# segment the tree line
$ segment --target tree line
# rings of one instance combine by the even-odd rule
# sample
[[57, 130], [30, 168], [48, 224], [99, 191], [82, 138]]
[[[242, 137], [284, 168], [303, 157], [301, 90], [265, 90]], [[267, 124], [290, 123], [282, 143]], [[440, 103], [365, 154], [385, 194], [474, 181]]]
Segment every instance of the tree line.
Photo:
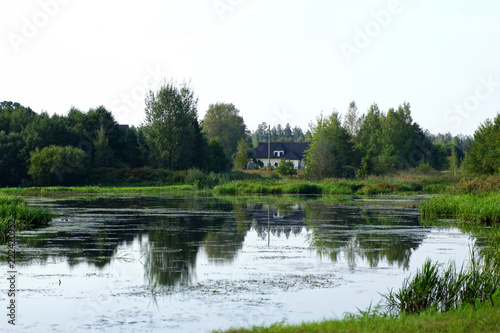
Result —
[[45, 112], [38, 114], [31, 109], [20, 104], [6, 101], [0, 103], [0, 186], [54, 185], [59, 184], [69, 185], [89, 183], [90, 175], [103, 168], [144, 168], [174, 170], [184, 170], [195, 168], [208, 172], [222, 172], [231, 169], [239, 140], [247, 140], [249, 136], [239, 110], [232, 104], [219, 103], [210, 105], [204, 119], [199, 122], [197, 107], [198, 100], [190, 86], [186, 83], [165, 82], [158, 91], [150, 91], [146, 98], [146, 116], [142, 125], [138, 127], [120, 126], [113, 117], [112, 113], [103, 106], [92, 108], [86, 112], [73, 108], [64, 116], [56, 115], [50, 116]]
[[410, 105], [406, 103], [383, 113], [375, 103], [363, 114], [359, 115], [355, 102], [351, 103], [344, 116], [335, 110], [329, 115], [320, 115], [305, 132], [299, 127], [276, 125], [270, 129], [268, 123], [261, 123], [253, 133], [248, 130], [237, 108], [232, 103], [218, 103], [210, 105], [203, 119], [198, 119], [198, 100], [188, 83], [164, 82], [160, 88], [147, 94], [144, 123], [137, 127], [120, 126], [109, 110], [102, 106], [84, 112], [72, 106], [67, 115], [49, 115], [45, 112], [38, 113], [17, 103], [5, 101], [0, 103], [0, 186], [16, 186], [65, 184], [72, 185], [89, 183], [89, 176], [97, 170], [109, 168], [141, 168], [171, 170], [184, 170], [195, 168], [208, 172], [224, 172], [233, 168], [244, 168], [252, 157], [252, 148], [271, 137], [271, 141], [294, 142], [311, 142], [306, 157], [307, 173], [320, 177], [360, 177], [383, 174], [410, 168], [426, 167], [438, 170], [449, 170], [456, 174], [461, 170], [476, 173], [499, 173], [500, 117], [484, 122], [472, 137], [461, 135], [441, 134], [433, 135], [423, 130], [411, 117]]
[[452, 136], [450, 133], [434, 135], [424, 130], [412, 119], [410, 104], [404, 103], [396, 108], [391, 108], [386, 112], [381, 111], [377, 104], [372, 104], [365, 114], [360, 115], [355, 102], [351, 102], [343, 120], [340, 113], [334, 111], [328, 116], [320, 115], [311, 126], [311, 145], [306, 154], [307, 172], [320, 177], [363, 177], [369, 175], [381, 175], [411, 168], [443, 170], [450, 170], [456, 175], [464, 162], [463, 169], [473, 173], [474, 167], [471, 158], [473, 154], [467, 159], [468, 152], [477, 148], [477, 140], [465, 135]]

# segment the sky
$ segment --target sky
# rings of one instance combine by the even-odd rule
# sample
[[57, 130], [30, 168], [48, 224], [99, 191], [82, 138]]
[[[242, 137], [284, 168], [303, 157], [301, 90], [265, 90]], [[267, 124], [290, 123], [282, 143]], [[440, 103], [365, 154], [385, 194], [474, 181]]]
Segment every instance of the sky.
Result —
[[495, 117], [500, 110], [500, 1], [430, 0], [325, 0], [302, 1], [290, 0], [25, 0], [2, 0], [0, 4], [0, 101], [15, 101], [36, 111], [65, 115], [73, 106], [83, 111], [103, 105], [112, 112], [119, 124], [140, 125], [144, 118], [144, 98], [147, 91], [156, 90], [165, 81], [188, 82], [199, 99], [198, 116], [202, 119], [211, 103], [233, 103], [239, 111], [249, 130], [255, 130], [260, 123], [300, 126], [304, 131], [321, 113], [327, 115], [334, 111], [345, 114], [351, 101], [355, 101], [362, 115], [375, 102], [383, 112], [410, 102], [413, 120], [432, 133], [472, 134], [486, 119]]

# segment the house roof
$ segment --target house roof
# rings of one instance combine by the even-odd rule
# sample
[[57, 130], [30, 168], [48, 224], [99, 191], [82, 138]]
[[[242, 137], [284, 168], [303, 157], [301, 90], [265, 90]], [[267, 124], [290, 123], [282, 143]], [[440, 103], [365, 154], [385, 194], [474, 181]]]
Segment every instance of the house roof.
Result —
[[[284, 151], [284, 155], [279, 157], [284, 159], [293, 160], [301, 160], [304, 158], [305, 152], [309, 147], [310, 143], [308, 142], [299, 142], [301, 143], [293, 142], [271, 142], [270, 144], [271, 158], [274, 158], [273, 151]], [[254, 154], [255, 158], [265, 159], [268, 158], [268, 142], [260, 142], [254, 150]]]

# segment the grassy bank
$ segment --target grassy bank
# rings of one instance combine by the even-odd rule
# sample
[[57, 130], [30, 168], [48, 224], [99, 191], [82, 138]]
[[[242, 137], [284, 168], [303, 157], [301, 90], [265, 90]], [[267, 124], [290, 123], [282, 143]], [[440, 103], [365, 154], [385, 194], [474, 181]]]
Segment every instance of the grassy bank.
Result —
[[235, 180], [228, 182], [223, 182], [213, 188], [213, 191], [219, 194], [319, 194], [325, 195], [348, 194], [373, 195], [380, 194], [423, 193], [439, 193], [447, 190], [447, 188], [457, 183], [458, 179], [453, 177], [416, 175], [417, 174], [409, 174], [405, 175], [370, 177], [362, 179], [331, 179], [315, 180], [291, 178], [268, 178], [245, 180]]
[[0, 188], [0, 194], [28, 196], [45, 196], [99, 194], [105, 195], [124, 194], [139, 194], [143, 195], [150, 194], [176, 194], [189, 192], [206, 191], [223, 195], [252, 194], [272, 195], [279, 194], [337, 195], [341, 194], [348, 195], [356, 194], [363, 195], [419, 193], [434, 193], [444, 191], [450, 186], [458, 182], [457, 178], [417, 175], [403, 175], [379, 177], [371, 177], [363, 179], [328, 179], [318, 180], [303, 178], [290, 178], [280, 177], [274, 174], [264, 175], [251, 173], [237, 172], [218, 175], [208, 175], [198, 172], [188, 171], [185, 184], [157, 186], [146, 186], [140, 184], [124, 186], [94, 186], [66, 187], [62, 186], [48, 187]]
[[93, 194], [110, 195], [143, 194], [164, 194], [190, 192], [193, 192], [197, 190], [196, 186], [190, 185], [173, 185], [169, 186], [138, 186], [118, 187], [94, 186], [72, 187], [37, 187], [15, 188], [4, 188], [0, 189], [0, 194], [10, 195], [31, 196], [47, 196], [70, 195], [80, 195]]
[[500, 192], [490, 192], [492, 193], [468, 194], [443, 194], [429, 198], [423, 201], [419, 208], [423, 216], [437, 216], [457, 218], [462, 220], [488, 224], [500, 223]]
[[500, 176], [491, 176], [491, 177], [467, 179], [463, 179], [455, 185], [450, 187], [447, 193], [432, 197], [424, 200], [420, 206], [420, 211], [423, 216], [436, 216], [457, 218], [462, 220], [491, 225], [500, 223]]
[[6, 241], [9, 225], [13, 224], [15, 229], [16, 230], [20, 231], [48, 225], [53, 216], [48, 209], [31, 207], [26, 204], [23, 198], [11, 196], [0, 195], [0, 244]]
[[[373, 311], [358, 315], [350, 315], [341, 320], [331, 320], [312, 323], [306, 323], [299, 325], [276, 324], [269, 327], [254, 327], [250, 329], [231, 329], [224, 332], [231, 333], [245, 333], [249, 332], [272, 333], [335, 332], [421, 332], [498, 332], [498, 327], [500, 327], [500, 306], [493, 307], [485, 302], [476, 306], [468, 305], [455, 311], [445, 313], [441, 313], [431, 310], [424, 312], [419, 315], [408, 315], [397, 317], [384, 316], [376, 311]], [[495, 300], [496, 304], [500, 304], [500, 295], [496, 295]]]

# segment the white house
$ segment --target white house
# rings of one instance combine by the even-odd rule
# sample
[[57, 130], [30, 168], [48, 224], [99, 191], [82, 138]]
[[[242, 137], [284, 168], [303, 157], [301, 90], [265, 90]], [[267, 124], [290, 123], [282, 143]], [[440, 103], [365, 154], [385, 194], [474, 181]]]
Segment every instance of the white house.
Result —
[[[309, 147], [310, 142], [302, 142], [298, 143], [294, 142], [271, 142], [269, 146], [268, 142], [260, 142], [254, 152], [255, 159], [261, 161], [265, 167], [270, 162], [272, 167], [277, 167], [282, 159], [289, 160], [293, 162], [295, 169], [304, 169], [304, 158], [305, 152]], [[268, 155], [269, 149], [270, 146], [270, 156]]]

